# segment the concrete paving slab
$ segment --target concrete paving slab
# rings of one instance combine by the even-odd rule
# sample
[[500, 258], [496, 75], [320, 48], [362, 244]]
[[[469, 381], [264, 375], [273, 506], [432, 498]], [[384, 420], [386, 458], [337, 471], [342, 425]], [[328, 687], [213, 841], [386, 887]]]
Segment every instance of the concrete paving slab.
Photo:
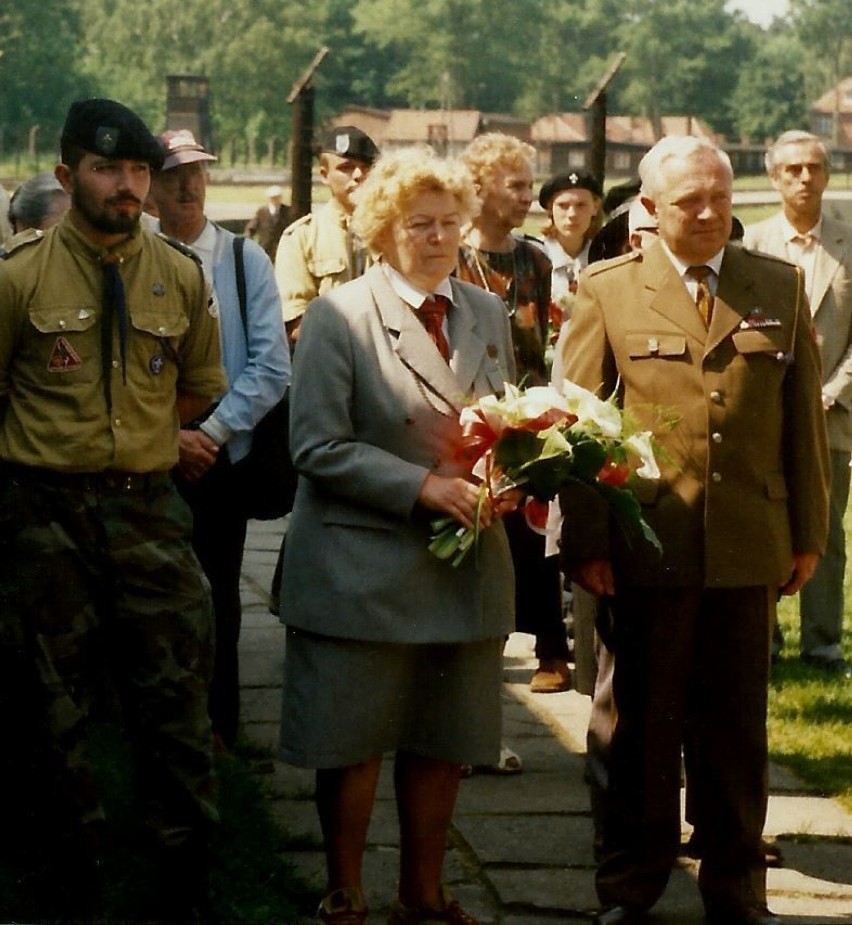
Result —
[[598, 908], [598, 902], [594, 887], [594, 879], [592, 871], [573, 872], [563, 868], [486, 868], [487, 876], [496, 889], [503, 907], [515, 913], [541, 911], [577, 916], [587, 915]]
[[279, 722], [281, 713], [281, 692], [279, 688], [273, 687], [262, 687], [256, 688], [244, 687], [241, 692], [241, 713], [245, 720], [251, 722]]
[[579, 814], [589, 811], [589, 800], [585, 786], [567, 786], [565, 772], [546, 771], [526, 772], [509, 778], [496, 775], [477, 774], [463, 781], [460, 789], [456, 815], [491, 813], [495, 815], [501, 814], [543, 813], [547, 812]]
[[[513, 633], [507, 642], [504, 663], [504, 723], [507, 743], [521, 754], [525, 764], [524, 774], [508, 777], [477, 775], [462, 782], [444, 877], [463, 905], [488, 925], [534, 925], [588, 921], [598, 904], [594, 889], [588, 797], [582, 773], [590, 699], [573, 691], [554, 695], [531, 695], [527, 682], [536, 665], [532, 637]], [[852, 914], [852, 818], [836, 803], [807, 793], [794, 775], [774, 765], [770, 770], [771, 797], [767, 834], [779, 837], [787, 867], [769, 872], [769, 905], [791, 925], [851, 925]], [[284, 524], [254, 523], [250, 525], [242, 593], [245, 611], [241, 658], [243, 682], [244, 731], [249, 741], [272, 752], [277, 748], [284, 628], [267, 610], [268, 588]], [[398, 851], [391, 760], [383, 765], [365, 862], [365, 880], [376, 922], [381, 921], [396, 890]], [[309, 844], [320, 837], [313, 801], [314, 773], [268, 760], [261, 779], [280, 821]], [[658, 925], [704, 925], [696, 878], [697, 864], [679, 864], [649, 921]], [[298, 842], [285, 856], [320, 893], [325, 877], [322, 851], [301, 849]]]
[[244, 722], [241, 727], [242, 734], [254, 747], [267, 750], [276, 756], [279, 744], [279, 722], [266, 722], [260, 723]]
[[525, 813], [516, 815], [461, 815], [456, 817], [455, 825], [479, 860], [487, 866], [497, 864], [549, 867], [582, 866], [592, 868], [592, 825], [590, 817], [551, 814], [535, 815]]
[[315, 772], [311, 769], [297, 768], [276, 760], [273, 773], [264, 779], [263, 785], [270, 799], [296, 799], [313, 802], [313, 798], [315, 787]]
[[765, 833], [771, 836], [790, 833], [852, 838], [852, 816], [848, 813], [835, 801], [820, 797], [802, 796], [770, 795]]
[[[780, 838], [778, 843], [784, 853], [784, 868], [797, 871], [806, 876], [833, 884], [843, 891], [845, 895], [852, 895], [852, 843], [833, 839], [797, 841]], [[772, 870], [769, 875], [774, 878], [778, 872]]]
[[315, 806], [312, 802], [301, 800], [277, 799], [269, 803], [270, 811], [274, 820], [287, 832], [289, 838], [296, 840], [301, 848], [308, 847], [322, 848], [322, 838], [320, 826]]

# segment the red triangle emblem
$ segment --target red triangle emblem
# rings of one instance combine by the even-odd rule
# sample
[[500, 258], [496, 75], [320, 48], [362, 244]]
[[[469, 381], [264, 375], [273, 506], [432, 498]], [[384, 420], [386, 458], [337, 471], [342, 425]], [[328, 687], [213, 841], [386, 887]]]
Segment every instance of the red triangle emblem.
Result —
[[81, 368], [82, 362], [79, 356], [65, 338], [60, 336], [56, 339], [49, 359], [47, 368], [49, 372], [59, 373], [73, 371]]

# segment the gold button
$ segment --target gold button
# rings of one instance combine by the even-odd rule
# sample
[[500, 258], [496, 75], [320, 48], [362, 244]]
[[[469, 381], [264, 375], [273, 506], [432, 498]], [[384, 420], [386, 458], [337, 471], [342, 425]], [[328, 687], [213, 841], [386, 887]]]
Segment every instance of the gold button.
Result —
[[718, 472], [713, 472], [711, 476], [712, 481], [717, 484], [722, 482], [722, 474]]
[[166, 334], [166, 328], [163, 326], [159, 326], [158, 329], [158, 333], [162, 335]]
[[63, 329], [63, 331], [66, 327], [66, 323], [64, 320], [60, 320], [59, 325], [60, 329]]
[[112, 364], [112, 367], [117, 369], [119, 366], [119, 361], [117, 360], [113, 360], [111, 366]]
[[722, 434], [718, 432], [714, 432], [712, 435], [712, 441], [717, 444], [721, 443], [723, 439]]
[[710, 392], [710, 400], [717, 404], [721, 404], [722, 400], [722, 394], [719, 390], [714, 390]]
[[122, 423], [121, 419], [117, 417], [114, 421], [115, 428], [116, 427], [121, 427]]

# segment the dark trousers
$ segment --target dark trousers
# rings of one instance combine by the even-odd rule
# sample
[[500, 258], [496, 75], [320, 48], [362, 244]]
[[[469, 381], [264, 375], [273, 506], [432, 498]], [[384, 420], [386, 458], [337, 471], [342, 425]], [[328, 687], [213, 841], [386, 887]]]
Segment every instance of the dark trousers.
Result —
[[594, 736], [595, 723], [612, 734], [608, 745], [593, 742], [599, 764], [594, 780], [600, 818], [597, 888], [603, 905], [627, 904], [650, 908], [662, 894], [675, 861], [680, 838], [680, 778], [682, 745], [688, 739], [695, 758], [689, 781], [696, 826], [701, 830], [704, 853], [698, 881], [707, 908], [736, 910], [765, 903], [765, 867], [760, 845], [768, 797], [766, 721], [770, 631], [775, 613], [774, 589], [758, 587], [720, 590], [658, 589], [625, 589], [613, 600], [612, 657], [603, 666], [611, 675], [611, 694], [605, 678], [597, 689], [589, 736]]
[[209, 708], [214, 732], [229, 748], [234, 745], [239, 724], [240, 702], [238, 645], [241, 626], [240, 578], [247, 528], [247, 518], [241, 490], [240, 464], [232, 465], [223, 451], [211, 470], [197, 482], [189, 483], [179, 478], [178, 487], [193, 512], [193, 547], [211, 587], [215, 619], [215, 658], [209, 700]]
[[516, 630], [536, 636], [535, 654], [538, 659], [569, 659], [566, 627], [563, 619], [561, 581], [558, 556], [544, 557], [545, 537], [533, 531], [527, 524], [523, 512], [514, 512], [504, 517], [515, 573]]

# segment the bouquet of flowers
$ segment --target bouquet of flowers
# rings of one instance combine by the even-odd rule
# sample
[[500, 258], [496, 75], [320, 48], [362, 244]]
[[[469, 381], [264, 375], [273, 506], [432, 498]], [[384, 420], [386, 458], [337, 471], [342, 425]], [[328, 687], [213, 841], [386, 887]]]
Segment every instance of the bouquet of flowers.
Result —
[[460, 420], [464, 435], [458, 456], [470, 465], [472, 474], [482, 482], [474, 527], [466, 529], [450, 516], [434, 520], [430, 553], [457, 566], [477, 543], [480, 531], [479, 519], [482, 506], [506, 490], [520, 486], [526, 493], [525, 509], [528, 522], [535, 529], [544, 529], [549, 504], [563, 486], [575, 480], [590, 486], [603, 495], [627, 536], [637, 532], [659, 549], [659, 540], [642, 516], [639, 503], [626, 484], [632, 472], [638, 478], [659, 478], [651, 432], [631, 430], [612, 396], [604, 401], [585, 389], [565, 379], [561, 391], [551, 386], [522, 389], [506, 383], [504, 397], [486, 396], [461, 411]]

